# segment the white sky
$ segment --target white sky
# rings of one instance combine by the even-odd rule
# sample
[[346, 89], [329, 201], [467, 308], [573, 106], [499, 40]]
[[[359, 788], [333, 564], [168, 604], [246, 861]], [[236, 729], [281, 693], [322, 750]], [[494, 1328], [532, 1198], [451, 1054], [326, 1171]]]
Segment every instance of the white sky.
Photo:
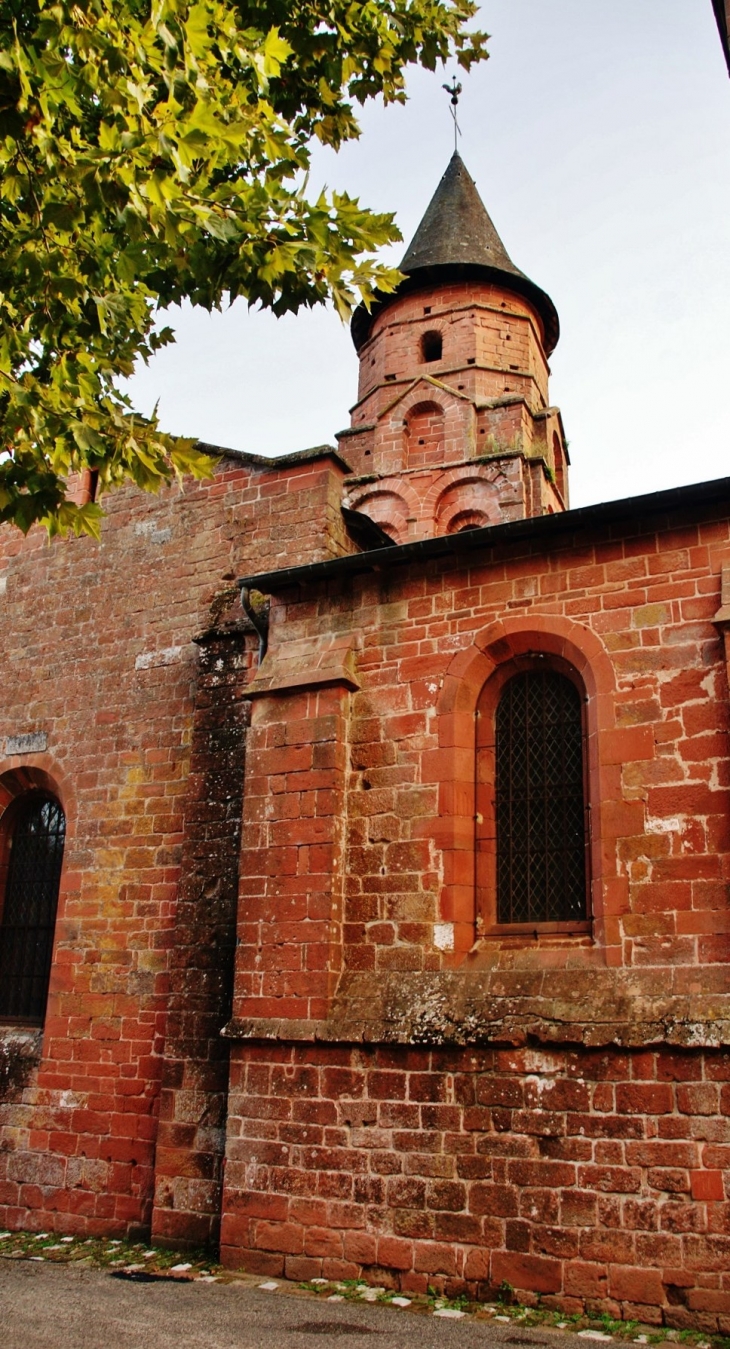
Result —
[[[572, 457], [571, 486], [573, 506], [730, 474], [730, 85], [709, 0], [487, 0], [479, 19], [491, 36], [489, 61], [462, 79], [460, 150], [513, 261], [552, 296], [561, 318], [562, 338], [552, 359], [551, 401], [562, 408]], [[278, 320], [238, 302], [224, 314], [174, 310], [170, 319], [179, 339], [131, 381], [139, 410], [148, 412], [158, 398], [165, 430], [272, 456], [328, 442], [346, 424], [356, 390], [357, 362], [348, 332], [333, 313], [324, 310]], [[394, 210], [406, 242], [410, 239], [449, 159], [453, 132], [442, 82], [452, 71], [412, 72], [406, 107], [372, 107], [362, 114], [363, 137], [338, 155], [318, 151], [311, 182], [347, 190], [375, 209]]]

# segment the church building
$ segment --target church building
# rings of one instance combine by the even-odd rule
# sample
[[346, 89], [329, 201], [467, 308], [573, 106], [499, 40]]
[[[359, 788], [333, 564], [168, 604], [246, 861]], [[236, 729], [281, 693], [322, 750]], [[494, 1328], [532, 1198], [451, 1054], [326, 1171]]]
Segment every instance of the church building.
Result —
[[0, 1223], [8, 1228], [147, 1238], [179, 1247], [218, 1246], [226, 1266], [299, 1280], [356, 1278], [405, 1291], [491, 1297], [505, 1282], [530, 1304], [730, 1335], [730, 479], [570, 510], [568, 450], [560, 411], [549, 402], [549, 360], [560, 334], [553, 300], [513, 264], [459, 155], [454, 154], [401, 264], [406, 280], [351, 323], [360, 366], [358, 398], [338, 443], [275, 459], [214, 448], [216, 476], [150, 497], [130, 487], [108, 496], [101, 542], [0, 530]]

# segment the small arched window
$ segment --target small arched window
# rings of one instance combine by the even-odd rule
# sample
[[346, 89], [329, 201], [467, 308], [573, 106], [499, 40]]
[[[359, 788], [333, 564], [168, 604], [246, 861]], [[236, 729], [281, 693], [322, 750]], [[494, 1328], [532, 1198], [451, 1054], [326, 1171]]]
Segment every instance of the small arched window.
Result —
[[429, 363], [441, 360], [442, 356], [443, 345], [442, 334], [438, 331], [433, 330], [423, 334], [420, 341], [422, 362]]
[[31, 792], [13, 802], [7, 813], [13, 812], [3, 841], [5, 854], [0, 871], [0, 1017], [43, 1023], [46, 1005], [66, 827], [65, 815], [58, 801], [47, 793]]
[[533, 669], [514, 674], [503, 687], [496, 711], [495, 737], [496, 917], [499, 925], [582, 922], [587, 918], [586, 808], [583, 713], [581, 694], [572, 679], [552, 669]]

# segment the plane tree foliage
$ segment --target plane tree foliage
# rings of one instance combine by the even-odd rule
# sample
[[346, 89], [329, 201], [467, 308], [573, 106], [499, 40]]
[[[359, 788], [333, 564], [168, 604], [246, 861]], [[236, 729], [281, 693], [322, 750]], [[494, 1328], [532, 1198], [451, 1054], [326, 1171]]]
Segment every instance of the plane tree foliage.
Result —
[[150, 491], [184, 473], [207, 476], [213, 464], [193, 443], [166, 435], [156, 419], [137, 416], [123, 387], [136, 364], [175, 339], [161, 314], [184, 300], [211, 310], [238, 298], [280, 314], [329, 301], [345, 317], [357, 301], [393, 287], [398, 274], [376, 263], [375, 250], [399, 237], [392, 215], [373, 212], [343, 192], [308, 193], [307, 174], [314, 140], [335, 148], [359, 134], [356, 110], [368, 100], [403, 101], [405, 70], [414, 63], [433, 68], [453, 54], [464, 68], [486, 56], [484, 35], [467, 29], [477, 6], [467, 0], [116, 0], [0, 0], [0, 519], [26, 530], [39, 521], [51, 532], [99, 533], [99, 503], [76, 504], [68, 485], [81, 473], [102, 492], [128, 479]]

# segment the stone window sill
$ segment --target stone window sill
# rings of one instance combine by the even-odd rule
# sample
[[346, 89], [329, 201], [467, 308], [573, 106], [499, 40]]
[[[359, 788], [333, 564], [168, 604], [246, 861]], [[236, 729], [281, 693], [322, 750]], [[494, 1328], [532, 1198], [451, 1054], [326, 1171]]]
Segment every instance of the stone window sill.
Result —
[[552, 935], [567, 936], [583, 936], [591, 934], [593, 925], [590, 920], [574, 921], [518, 924], [493, 924], [481, 934], [480, 940], [487, 940], [491, 938], [512, 937], [521, 937], [525, 939], [529, 939]]

